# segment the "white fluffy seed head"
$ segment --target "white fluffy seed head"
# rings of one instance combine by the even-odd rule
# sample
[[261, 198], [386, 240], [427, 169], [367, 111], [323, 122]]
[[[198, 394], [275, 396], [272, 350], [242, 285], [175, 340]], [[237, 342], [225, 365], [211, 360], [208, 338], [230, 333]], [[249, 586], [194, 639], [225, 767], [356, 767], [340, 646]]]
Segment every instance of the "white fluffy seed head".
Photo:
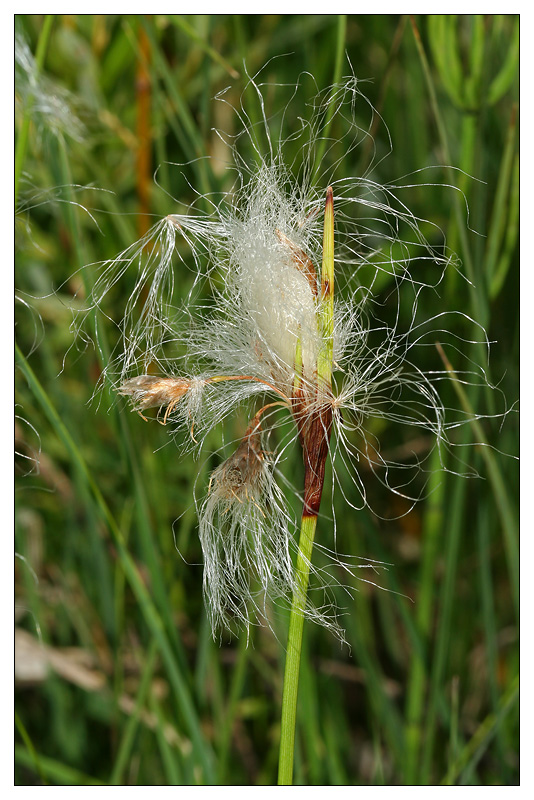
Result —
[[[335, 200], [335, 281], [346, 297], [334, 309], [334, 346], [333, 427], [330, 452], [334, 483], [338, 467], [344, 478], [339, 481], [347, 503], [361, 508], [367, 504], [362, 468], [371, 469], [383, 484], [407, 498], [416, 500], [423, 463], [410, 449], [394, 462], [382, 455], [368, 420], [378, 418], [409, 426], [418, 435], [425, 433], [425, 454], [447, 443], [447, 429], [470, 422], [466, 415], [447, 422], [437, 387], [447, 371], [423, 373], [412, 362], [414, 348], [446, 340], [454, 347], [458, 345], [442, 312], [423, 324], [418, 318], [419, 296], [426, 287], [435, 292], [448, 268], [458, 269], [444, 242], [435, 250], [421, 233], [422, 224], [402, 202], [402, 184], [382, 186], [375, 182], [370, 168], [361, 176], [346, 176], [347, 156], [367, 138], [373, 126], [368, 118], [360, 126], [355, 116], [366, 103], [353, 77], [313, 100], [311, 119], [278, 143], [271, 142], [260, 86], [251, 81], [249, 88], [259, 98], [268, 148], [262, 152], [257, 145], [256, 130], [237, 110], [260, 166], [248, 167], [235, 151], [239, 189], [212, 203], [212, 214], [168, 215], [144, 238], [106, 265], [94, 286], [91, 307], [101, 310], [106, 296], [128, 269], [137, 269], [137, 278], [120, 325], [121, 341], [104, 373], [142, 410], [154, 402], [169, 402], [164, 418], [190, 429], [190, 440], [201, 444], [209, 432], [244, 404], [255, 414], [259, 405], [291, 405], [296, 349], [300, 341], [303, 382], [313, 403], [320, 338], [317, 307], [325, 186], [333, 185]], [[268, 459], [258, 441], [239, 446], [235, 454], [213, 473], [208, 494], [198, 504], [200, 537], [205, 560], [204, 583], [208, 611], [214, 631], [221, 625], [268, 619], [268, 601], [289, 598], [295, 589], [290, 553], [294, 535], [285, 500], [275, 481], [285, 450], [298, 438], [295, 432], [277, 442], [273, 433]], [[193, 290], [178, 313], [174, 276], [186, 274], [185, 252], [191, 252], [194, 263]], [[192, 298], [194, 286], [213, 276], [213, 299], [196, 308]], [[305, 614], [342, 634], [332, 621], [332, 605], [325, 602], [318, 610], [309, 605]], [[291, 158], [284, 161], [284, 145], [302, 145], [300, 174], [290, 175]], [[328, 173], [314, 163], [321, 144], [334, 162]], [[485, 373], [475, 367], [462, 380], [485, 382]], [[329, 120], [335, 118], [341, 134], [338, 142], [330, 138]], [[397, 307], [386, 323], [381, 320], [381, 304]], [[157, 372], [166, 378], [147, 381], [147, 373]], [[354, 479], [350, 491], [346, 491], [346, 474]], [[410, 487], [412, 471], [416, 479], [413, 498]], [[219, 376], [233, 376], [231, 381], [214, 382]], [[183, 392], [183, 375], [187, 374], [188, 390]]]
[[[230, 220], [229, 235], [231, 263], [235, 271], [229, 287], [238, 293], [243, 314], [256, 332], [258, 358], [274, 363], [282, 381], [287, 382], [292, 380], [297, 342], [301, 343], [304, 374], [312, 379], [316, 365], [319, 346], [316, 293], [313, 284], [313, 261], [308, 252], [308, 243], [302, 232], [294, 224], [302, 210], [297, 201], [280, 190], [278, 168], [263, 165], [247, 196], [245, 216]], [[307, 275], [302, 262], [306, 258]]]
[[212, 473], [207, 496], [199, 509], [199, 532], [204, 558], [204, 594], [214, 637], [223, 628], [248, 627], [259, 620], [268, 621], [269, 603], [290, 594], [292, 587], [292, 564], [289, 549], [288, 519], [281, 507], [279, 493], [273, 479], [271, 464], [261, 448], [260, 434], [257, 430], [245, 438], [234, 453]]
[[[272, 619], [278, 605], [287, 608], [294, 594], [303, 593], [299, 578], [294, 569], [296, 545], [294, 541], [295, 521], [287, 511], [287, 503], [275, 480], [275, 464], [262, 448], [261, 437], [257, 422], [253, 421], [248, 430], [252, 432], [244, 438], [233, 454], [212, 473], [207, 495], [198, 507], [199, 533], [204, 559], [203, 586], [208, 614], [214, 639], [225, 629], [237, 632], [241, 628], [249, 629], [251, 625], [262, 624], [272, 627]], [[310, 563], [312, 592], [322, 600], [317, 606], [310, 597], [304, 598], [306, 617], [325, 627], [344, 642], [344, 633], [337, 620], [337, 613], [323, 575]], [[343, 569], [353, 576], [354, 565], [343, 563]]]

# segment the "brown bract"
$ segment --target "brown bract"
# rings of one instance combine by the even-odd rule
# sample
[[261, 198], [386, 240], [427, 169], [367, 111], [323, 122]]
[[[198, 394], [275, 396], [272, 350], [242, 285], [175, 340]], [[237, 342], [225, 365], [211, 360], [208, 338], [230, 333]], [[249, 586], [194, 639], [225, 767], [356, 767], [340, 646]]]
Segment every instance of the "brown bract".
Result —
[[324, 403], [313, 402], [311, 406], [307, 404], [304, 392], [298, 388], [293, 395], [292, 410], [297, 426], [299, 437], [303, 452], [304, 470], [304, 503], [303, 516], [317, 516], [320, 508], [333, 416], [332, 404], [326, 396]]
[[133, 408], [139, 412], [149, 408], [167, 406], [164, 422], [176, 404], [188, 391], [191, 385], [189, 380], [178, 378], [162, 378], [157, 376], [141, 375], [128, 380], [118, 389], [118, 393], [132, 398]]
[[287, 245], [292, 255], [292, 260], [297, 269], [305, 276], [315, 298], [318, 293], [317, 278], [317, 274], [313, 263], [310, 257], [284, 234], [280, 230], [276, 229], [276, 234], [282, 244]]

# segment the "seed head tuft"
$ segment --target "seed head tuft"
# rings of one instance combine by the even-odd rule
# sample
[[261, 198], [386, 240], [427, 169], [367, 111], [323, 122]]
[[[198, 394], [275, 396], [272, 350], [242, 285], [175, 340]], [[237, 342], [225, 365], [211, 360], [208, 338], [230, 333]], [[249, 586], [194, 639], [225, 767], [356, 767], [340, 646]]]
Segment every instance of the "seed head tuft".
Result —
[[[94, 285], [91, 307], [102, 311], [106, 296], [129, 269], [138, 274], [119, 326], [120, 340], [103, 374], [139, 413], [151, 407], [165, 410], [163, 420], [190, 428], [189, 442], [200, 448], [210, 432], [245, 407], [252, 421], [233, 454], [213, 471], [206, 495], [196, 500], [204, 562], [204, 592], [213, 631], [269, 620], [271, 603], [289, 600], [297, 589], [292, 565], [296, 525], [279, 485], [295, 490], [283, 462], [290, 447], [300, 441], [304, 458], [304, 491], [298, 493], [305, 514], [317, 516], [328, 459], [332, 469], [332, 487], [340, 486], [345, 502], [358, 509], [368, 505], [365, 471], [412, 505], [424, 493], [434, 449], [445, 467], [452, 471], [450, 430], [470, 423], [474, 415], [443, 408], [439, 389], [448, 372], [431, 363], [425, 372], [416, 356], [438, 337], [443, 345], [458, 348], [459, 342], [448, 323], [449, 312], [439, 309], [429, 318], [422, 318], [420, 298], [425, 290], [435, 298], [447, 271], [460, 269], [444, 239], [432, 246], [421, 231], [424, 226], [436, 242], [442, 232], [432, 223], [416, 218], [402, 200], [403, 184], [380, 185], [373, 177], [372, 164], [360, 175], [346, 176], [348, 158], [370, 135], [376, 115], [353, 76], [312, 100], [311, 117], [273, 143], [260, 83], [251, 79], [247, 88], [259, 103], [260, 125], [252, 125], [242, 110], [236, 112], [254, 155], [252, 167], [239, 154], [240, 136], [227, 145], [238, 177], [233, 189], [216, 200], [212, 194], [199, 199], [212, 210], [206, 215], [193, 206], [184, 214], [168, 214], [145, 237], [105, 265]], [[342, 636], [329, 592], [336, 571], [310, 569], [325, 602], [307, 605], [304, 613]], [[377, 439], [378, 419], [404, 426], [406, 451], [401, 459], [386, 458]], [[488, 344], [484, 329], [465, 316], [466, 342]], [[185, 299], [176, 297], [176, 276], [184, 273], [193, 266], [192, 287]], [[484, 369], [473, 363], [461, 377], [463, 383], [488, 384]], [[334, 550], [330, 555], [338, 573], [356, 575]], [[317, 152], [326, 142], [325, 164], [316, 163]], [[210, 299], [195, 293], [206, 282], [211, 290]], [[410, 442], [425, 439], [421, 455]], [[282, 121], [293, 117], [288, 103]], [[263, 150], [258, 141], [263, 131], [267, 144]], [[156, 368], [165, 378], [146, 374]], [[356, 121], [362, 107], [368, 118]], [[339, 141], [329, 137], [339, 127]]]

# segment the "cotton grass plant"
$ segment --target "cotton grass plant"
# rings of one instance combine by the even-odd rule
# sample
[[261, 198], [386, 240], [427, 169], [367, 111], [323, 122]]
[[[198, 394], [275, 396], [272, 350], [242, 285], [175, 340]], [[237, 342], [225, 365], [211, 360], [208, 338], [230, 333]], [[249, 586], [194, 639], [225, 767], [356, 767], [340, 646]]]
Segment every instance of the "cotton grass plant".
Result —
[[[516, 466], [493, 449], [517, 452], [515, 417], [476, 420], [472, 410], [498, 412], [517, 399], [518, 18], [506, 15], [25, 16], [17, 18], [23, 45], [16, 56], [17, 467], [16, 479], [16, 642], [21, 629], [41, 665], [43, 652], [77, 668], [62, 675], [52, 671], [29, 686], [20, 680], [16, 661], [15, 779], [18, 784], [267, 784], [275, 781], [280, 736], [279, 717], [292, 585], [279, 581], [264, 602], [261, 562], [241, 570], [240, 591], [247, 590], [246, 620], [230, 604], [218, 622], [215, 639], [202, 603], [203, 564], [193, 497], [216, 550], [234, 540], [234, 562], [238, 559], [239, 521], [235, 508], [254, 525], [268, 562], [279, 550], [279, 508], [287, 519], [293, 585], [303, 507], [304, 468], [295, 415], [286, 406], [266, 408], [259, 416], [260, 429], [246, 433], [263, 406], [283, 401], [275, 391], [242, 399], [220, 424], [207, 428], [224, 383], [206, 385], [197, 393], [204, 406], [194, 428], [184, 411], [193, 394], [180, 392], [208, 371], [223, 375], [199, 338], [207, 324], [215, 324], [225, 308], [216, 292], [226, 293], [224, 247], [165, 224], [147, 239], [141, 259], [107, 275], [116, 276], [105, 297], [104, 271], [95, 262], [113, 257], [169, 213], [216, 221], [223, 194], [242, 219], [248, 214], [246, 185], [270, 157], [264, 115], [275, 154], [281, 140], [287, 180], [276, 178], [283, 196], [315, 204], [314, 242], [298, 244], [299, 223], [276, 236], [299, 256], [306, 251], [320, 282], [326, 187], [334, 186], [335, 333], [344, 315], [355, 318], [352, 346], [335, 335], [332, 384], [337, 403], [352, 391], [353, 411], [341, 410], [342, 431], [332, 425], [324, 487], [311, 562], [303, 635], [294, 781], [301, 784], [512, 784], [518, 780]], [[158, 259], [169, 252], [174, 291], [154, 292], [154, 321], [162, 317], [161, 296], [168, 301], [169, 343], [159, 348], [160, 364], [143, 362], [145, 341], [122, 376], [120, 325], [128, 308], [130, 335], [148, 297]], [[357, 87], [367, 93], [391, 127], [392, 155], [387, 130], [356, 93], [354, 109], [332, 104], [320, 116], [317, 88], [307, 76], [290, 103], [299, 71], [305, 66], [322, 85], [339, 81], [345, 50], [358, 74], [374, 79]], [[439, 440], [431, 428], [404, 423], [416, 395], [398, 385], [394, 369], [416, 380], [422, 370], [442, 398]], [[95, 304], [89, 299], [94, 280], [103, 279], [94, 297], [102, 300], [83, 325], [98, 347], [63, 357], [71, 341], [69, 308]], [[151, 391], [128, 413], [135, 396], [115, 391], [134, 379], [151, 376]], [[277, 52], [293, 54], [270, 63], [242, 98], [244, 59], [254, 72]], [[164, 407], [142, 408], [175, 380], [172, 401]], [[86, 406], [103, 366], [109, 379], [98, 393], [99, 408]], [[137, 299], [127, 304], [138, 280], [138, 264], [151, 270]], [[411, 225], [407, 207], [435, 252], [428, 254]], [[484, 336], [467, 315], [486, 327], [492, 343], [490, 364]], [[451, 472], [479, 471], [484, 480], [464, 480]], [[476, 363], [489, 372], [500, 391], [492, 391]], [[388, 216], [364, 201], [393, 207]], [[221, 102], [212, 101], [223, 85], [231, 84]], [[322, 129], [315, 137], [309, 129], [314, 118]], [[153, 327], [152, 343], [167, 333]], [[280, 496], [280, 505], [268, 501], [269, 492]]]
[[[306, 617], [321, 624], [345, 641], [339, 612], [329, 588], [340, 568], [349, 577], [378, 565], [336, 553], [337, 523], [324, 521], [321, 547], [328, 552], [335, 570], [315, 570], [312, 553], [327, 467], [334, 491], [341, 485], [336, 476], [340, 468], [352, 477], [352, 490], [342, 489], [345, 501], [356, 509], [369, 505], [361, 468], [370, 469], [390, 490], [412, 505], [423, 495], [431, 470], [431, 453], [407, 460], [389, 461], [367, 423], [378, 417], [432, 436], [437, 455], [451, 448], [447, 432], [474, 417], [444, 409], [438, 389], [448, 370], [423, 371], [417, 364], [417, 348], [434, 346], [437, 338], [459, 349], [463, 341], [447, 331], [449, 310], [442, 308], [440, 286], [447, 269], [458, 270], [457, 260], [442, 240], [438, 247], [429, 245], [422, 228], [439, 233], [432, 223], [416, 218], [401, 201], [404, 184], [380, 185], [373, 180], [371, 167], [362, 176], [346, 177], [344, 159], [356, 148], [373, 143], [369, 131], [376, 117], [354, 76], [310, 99], [308, 118], [299, 120], [297, 129], [285, 130], [289, 104], [271, 119], [266, 116], [264, 98], [267, 89], [259, 74], [245, 90], [255, 96], [261, 113], [254, 123], [245, 111], [244, 100], [236, 111], [243, 131], [232, 140], [217, 132], [233, 161], [225, 166], [236, 175], [232, 189], [220, 197], [203, 194], [184, 214], [170, 214], [113, 261], [105, 263], [92, 291], [90, 310], [105, 313], [107, 296], [126, 274], [137, 274], [119, 328], [121, 340], [110, 358], [102, 351], [103, 376], [144, 420], [153, 408], [159, 421], [168, 427], [180, 454], [190, 449], [200, 452], [210, 432], [245, 409], [250, 421], [231, 453], [212, 473], [207, 486], [197, 486], [196, 504], [204, 563], [204, 596], [213, 637], [261, 623], [273, 628], [272, 617], [276, 605], [291, 606], [283, 697], [279, 783], [292, 783], [296, 706], [303, 625]], [[186, 272], [185, 245], [194, 261], [193, 286], [184, 305], [175, 307], [175, 285]], [[297, 487], [284, 470], [287, 453], [300, 446], [304, 469], [303, 484]], [[439, 311], [430, 319], [420, 319], [418, 302], [423, 292], [433, 292]], [[376, 288], [387, 286], [386, 303], [397, 307], [393, 324], [382, 322]], [[286, 493], [297, 493], [303, 508], [300, 526], [293, 517]], [[467, 383], [486, 383], [484, 371], [473, 365], [460, 379]], [[468, 340], [485, 343], [485, 332], [464, 314], [472, 333]], [[333, 118], [344, 132], [341, 139], [329, 135]], [[240, 154], [244, 140], [254, 156], [250, 164]], [[310, 76], [302, 76], [293, 93], [300, 94]], [[74, 322], [79, 335], [84, 330], [83, 315]], [[212, 299], [200, 299], [207, 282]]]

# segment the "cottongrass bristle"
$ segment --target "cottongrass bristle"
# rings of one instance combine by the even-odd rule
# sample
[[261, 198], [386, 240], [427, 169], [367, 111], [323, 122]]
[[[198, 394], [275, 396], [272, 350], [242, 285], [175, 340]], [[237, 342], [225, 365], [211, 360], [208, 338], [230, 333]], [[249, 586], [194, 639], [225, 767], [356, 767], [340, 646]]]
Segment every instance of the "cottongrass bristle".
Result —
[[[432, 451], [452, 451], [451, 429], [471, 423], [473, 415], [444, 408], [439, 389], [448, 372], [438, 366], [427, 371], [417, 366], [419, 353], [439, 339], [445, 347], [461, 347], [462, 341], [447, 332], [447, 312], [440, 309], [431, 319], [421, 319], [421, 295], [429, 290], [436, 299], [447, 270], [460, 270], [444, 239], [434, 248], [422, 233], [427, 221], [416, 218], [401, 199], [407, 184], [379, 185], [368, 168], [362, 176], [345, 176], [346, 156], [366, 141], [375, 114], [353, 76], [312, 101], [310, 119], [277, 143], [272, 141], [259, 81], [251, 81], [248, 87], [260, 101], [261, 126], [248, 125], [243, 107], [237, 112], [256, 161], [247, 166], [237, 149], [244, 141], [221, 136], [234, 156], [235, 186], [226, 196], [200, 198], [212, 211], [202, 215], [194, 205], [184, 214], [169, 214], [142, 239], [104, 266], [95, 283], [87, 316], [96, 308], [104, 314], [108, 295], [127, 272], [134, 272], [134, 286], [118, 326], [120, 339], [103, 375], [140, 412], [156, 406], [174, 435], [180, 427], [189, 431], [181, 449], [200, 448], [209, 433], [243, 408], [253, 417], [259, 404], [267, 408], [257, 429], [247, 431], [234, 453], [213, 472], [205, 495], [196, 499], [204, 561], [204, 587], [207, 611], [214, 631], [269, 621], [271, 603], [286, 603], [296, 589], [294, 573], [295, 525], [280, 487], [296, 491], [286, 473], [285, 456], [298, 439], [291, 399], [297, 383], [299, 390], [299, 415], [319, 413], [326, 402], [332, 409], [331, 457], [333, 482], [350, 505], [360, 509], [370, 504], [362, 472], [369, 468], [382, 483], [413, 505], [423, 494]], [[334, 303], [333, 380], [331, 393], [317, 387], [317, 360], [323, 344], [318, 314], [325, 186], [332, 185], [335, 198], [335, 267], [337, 294]], [[425, 437], [425, 453], [389, 460], [375, 435], [377, 418], [403, 426], [413, 435]], [[308, 604], [304, 613], [342, 636], [330, 590], [331, 573], [310, 569], [325, 602]], [[331, 111], [340, 128], [340, 139], [325, 142], [330, 169], [315, 164], [316, 147], [329, 128]], [[484, 331], [464, 314], [467, 341], [488, 342]], [[474, 383], [488, 383], [483, 368], [471, 363], [460, 379]], [[192, 274], [186, 299], [177, 303], [176, 275]], [[298, 174], [293, 174], [291, 155], [300, 145], [302, 158]], [[371, 114], [366, 123], [356, 121], [362, 105]], [[350, 568], [340, 559], [336, 562], [343, 572]], [[259, 144], [262, 132], [267, 143], [264, 150]], [[208, 283], [211, 299], [200, 289]], [[77, 318], [75, 330], [84, 328]]]

